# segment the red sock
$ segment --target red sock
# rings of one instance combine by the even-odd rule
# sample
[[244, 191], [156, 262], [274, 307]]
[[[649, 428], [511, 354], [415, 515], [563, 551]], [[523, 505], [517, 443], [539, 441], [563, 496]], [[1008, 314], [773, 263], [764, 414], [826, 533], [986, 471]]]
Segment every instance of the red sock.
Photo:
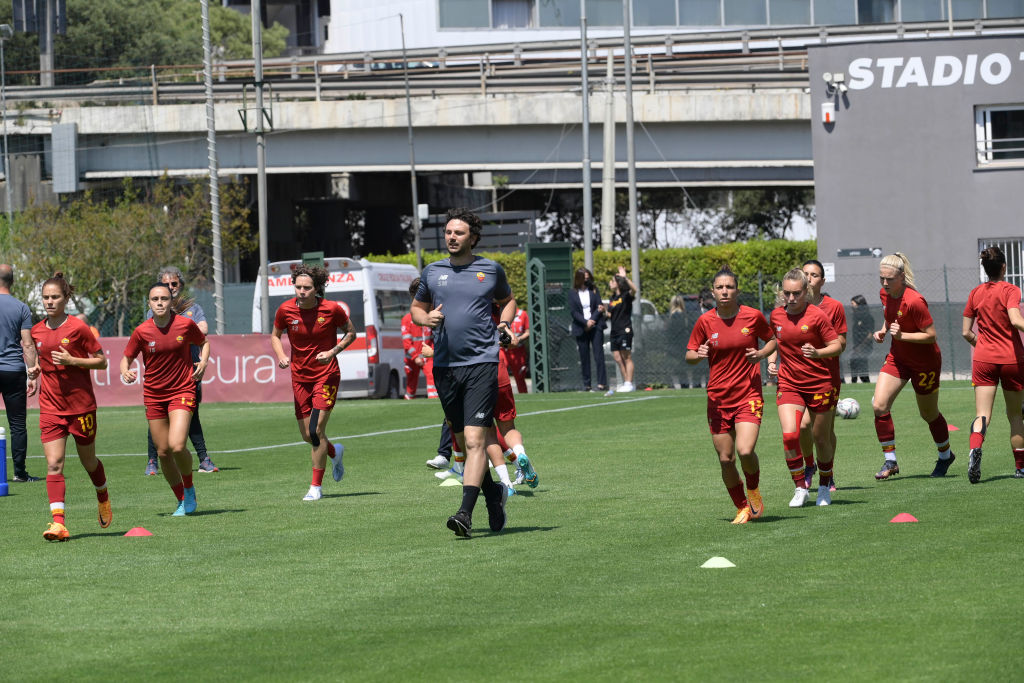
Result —
[[833, 461], [826, 463], [819, 461], [818, 463], [819, 485], [824, 486], [829, 485], [832, 475]]
[[894, 424], [890, 412], [875, 418], [874, 423], [878, 440], [884, 446], [894, 442], [895, 436]]
[[747, 501], [745, 496], [744, 489], [742, 484], [738, 484], [731, 487], [727, 487], [727, 490], [734, 504], [738, 510], [741, 509], [747, 505]]
[[936, 446], [939, 451], [946, 451], [949, 447], [949, 434], [948, 425], [943, 415], [940, 413], [937, 418], [927, 424]]
[[812, 452], [804, 455], [804, 463], [806, 469], [815, 465], [815, 461], [814, 456]]
[[508, 451], [510, 448], [503, 437], [499, 430], [495, 430], [497, 442], [502, 449], [503, 452]]
[[191, 472], [186, 473], [182, 473], [182, 482], [184, 488], [193, 488], [193, 476]]
[[798, 455], [793, 458], [787, 458], [786, 462], [792, 477], [798, 488], [807, 488], [804, 477], [805, 472], [803, 455]]
[[184, 486], [182, 483], [178, 483], [171, 486], [173, 492], [179, 502], [184, 500]]
[[759, 468], [752, 473], [744, 472], [745, 481], [747, 490], [757, 489], [759, 485], [760, 472]]
[[55, 522], [62, 524], [65, 522], [64, 507], [64, 502], [66, 490], [66, 483], [63, 474], [48, 474], [46, 477], [46, 487], [52, 515]]
[[312, 470], [312, 486], [322, 486], [322, 482], [325, 474], [325, 469], [318, 469], [314, 467]]
[[969, 447], [973, 449], [983, 448], [982, 447], [984, 440], [984, 435], [980, 432], [971, 432], [969, 439]]
[[1024, 469], [1024, 449], [1014, 449], [1013, 452], [1015, 463], [1015, 467], [1018, 469]]
[[95, 471], [88, 473], [93, 484], [96, 489], [97, 498], [98, 502], [106, 502], [109, 498], [104, 468], [102, 462], [97, 459], [98, 465]]
[[328, 454], [331, 459], [336, 458], [336, 450], [333, 444], [328, 441], [327, 444]]

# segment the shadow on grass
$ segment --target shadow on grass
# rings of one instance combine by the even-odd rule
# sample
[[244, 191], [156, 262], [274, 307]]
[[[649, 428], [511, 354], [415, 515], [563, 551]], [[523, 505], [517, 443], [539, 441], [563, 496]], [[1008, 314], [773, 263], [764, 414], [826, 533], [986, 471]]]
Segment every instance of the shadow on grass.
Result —
[[[234, 471], [240, 471], [244, 469], [244, 468], [236, 466], [232, 467], [218, 466], [218, 472]], [[197, 469], [192, 472], [197, 476], [201, 474], [205, 475], [210, 474], [216, 474], [217, 472], [212, 472], [200, 473]]]
[[953, 473], [949, 473], [943, 477], [932, 477], [928, 474], [901, 475], [900, 478], [905, 479], [958, 479], [961, 475]]
[[1019, 478], [1012, 474], [1002, 474], [983, 478], [979, 483], [983, 483], [987, 481], [996, 481], [1006, 479], [1012, 479]]
[[844, 485], [837, 488], [837, 491], [854, 491], [867, 490], [875, 488], [871, 486], [852, 486]]
[[378, 495], [385, 495], [381, 492], [373, 491], [361, 491], [363, 492], [341, 493], [323, 494], [322, 499], [334, 498], [341, 498], [354, 497]]
[[74, 541], [76, 540], [94, 537], [122, 537], [128, 530], [123, 530], [121, 531], [110, 531], [86, 533], [73, 533], [69, 541]]
[[561, 528], [557, 526], [521, 526], [517, 527], [507, 527], [503, 530], [499, 532], [491, 532], [486, 535], [488, 536], [501, 536], [518, 533], [525, 533], [543, 531], [551, 531]]
[[[187, 515], [189, 517], [194, 517], [210, 515], [215, 515], [229, 513], [243, 513], [249, 511], [246, 509], [205, 509], [201, 508], [196, 511]], [[169, 514], [164, 516], [170, 516]]]

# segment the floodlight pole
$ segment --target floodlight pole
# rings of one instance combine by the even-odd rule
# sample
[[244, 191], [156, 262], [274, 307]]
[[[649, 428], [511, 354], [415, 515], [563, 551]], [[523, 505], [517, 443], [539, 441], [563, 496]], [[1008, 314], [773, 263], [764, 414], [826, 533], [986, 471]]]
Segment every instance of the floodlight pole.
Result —
[[3, 117], [3, 160], [5, 179], [5, 194], [8, 228], [9, 232], [13, 223], [12, 192], [8, 148], [8, 133], [6, 99], [6, 77], [4, 54], [4, 47], [7, 39], [13, 36], [13, 30], [11, 26], [3, 23], [0, 27], [0, 107]]
[[398, 14], [400, 22], [405, 94], [407, 114], [407, 124], [410, 164], [410, 173], [412, 208], [412, 218], [414, 233], [414, 247], [416, 258], [417, 269], [422, 271], [423, 267], [420, 241], [421, 237], [421, 227], [419, 215], [417, 180], [416, 176], [414, 143], [408, 61], [406, 49], [403, 14]]
[[637, 195], [634, 138], [634, 121], [632, 80], [633, 58], [631, 46], [631, 0], [623, 0], [624, 28], [624, 63], [626, 98], [626, 135], [628, 182], [628, 200], [632, 280], [637, 289], [636, 298], [640, 298], [641, 283], [639, 257], [637, 218]]
[[218, 335], [225, 334], [224, 294], [223, 289], [223, 261], [220, 216], [219, 175], [216, 141], [215, 114], [212, 85], [212, 53], [210, 31], [209, 0], [202, 0], [202, 18], [204, 61], [204, 84], [205, 88], [210, 197], [213, 263], [215, 319], [215, 330]]
[[581, 24], [581, 60], [582, 136], [583, 232], [585, 267], [593, 272], [593, 234], [591, 169], [590, 142], [589, 91], [588, 77], [589, 57], [588, 53], [587, 36], [586, 0], [580, 0]]
[[268, 252], [266, 160], [264, 116], [261, 5], [260, 0], [251, 0], [252, 34], [254, 65], [254, 79], [257, 121], [256, 126], [257, 186], [260, 266], [259, 271], [261, 311], [261, 330], [265, 335], [270, 332]]

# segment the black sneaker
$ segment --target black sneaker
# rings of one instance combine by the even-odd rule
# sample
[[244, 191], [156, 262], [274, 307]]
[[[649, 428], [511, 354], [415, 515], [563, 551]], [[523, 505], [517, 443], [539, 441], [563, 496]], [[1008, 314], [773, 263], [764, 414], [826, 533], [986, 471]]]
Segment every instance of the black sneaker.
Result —
[[896, 461], [887, 459], [880, 470], [875, 475], [876, 480], [884, 480], [889, 478], [894, 475], [899, 473], [899, 467]]
[[1017, 468], [1015, 471], [1014, 478], [1024, 478], [1024, 468]]
[[498, 532], [502, 531], [506, 524], [507, 520], [505, 509], [509, 493], [509, 488], [503, 484], [499, 484], [501, 491], [501, 496], [493, 501], [487, 501], [487, 506], [489, 521], [489, 527], [492, 532]]
[[447, 523], [447, 527], [454, 532], [456, 536], [470, 538], [472, 532], [471, 519], [468, 513], [460, 509], [456, 514], [448, 518]]
[[42, 480], [38, 477], [33, 476], [26, 473], [21, 474], [15, 474], [12, 479], [15, 482], [19, 483], [34, 482], [40, 481]]
[[945, 477], [950, 466], [955, 460], [955, 455], [951, 452], [949, 458], [945, 460], [941, 459], [937, 459], [935, 466], [930, 476], [933, 478], [938, 478]]
[[982, 448], [970, 449], [968, 468], [968, 479], [970, 483], [975, 484], [979, 482], [981, 477], [981, 470]]

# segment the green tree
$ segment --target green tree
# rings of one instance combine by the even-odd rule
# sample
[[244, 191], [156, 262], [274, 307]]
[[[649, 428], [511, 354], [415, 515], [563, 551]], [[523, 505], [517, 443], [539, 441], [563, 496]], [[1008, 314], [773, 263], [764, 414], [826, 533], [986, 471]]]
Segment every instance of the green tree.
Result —
[[[136, 76], [148, 76], [149, 65], [200, 65], [203, 59], [201, 8], [200, 0], [68, 0], [68, 30], [66, 36], [56, 36], [54, 42], [54, 65], [57, 70], [85, 70], [54, 74], [57, 84], [71, 84]], [[250, 17], [210, 0], [211, 43], [223, 47], [225, 59], [241, 59], [252, 57]], [[38, 35], [18, 33], [5, 46], [9, 83], [26, 84], [36, 83], [39, 66]], [[275, 57], [282, 54], [286, 46], [288, 29], [276, 22], [262, 33], [264, 57]], [[0, 23], [12, 23], [12, 6], [0, 2]], [[101, 71], [112, 67], [140, 67], [138, 71]]]
[[[56, 271], [63, 271], [76, 289], [74, 300], [80, 310], [92, 310], [91, 319], [99, 327], [111, 320], [115, 334], [123, 336], [142, 318], [146, 291], [160, 266], [171, 264], [181, 266], [193, 282], [212, 277], [212, 260], [209, 239], [209, 209], [201, 179], [178, 185], [164, 177], [145, 191], [126, 178], [120, 196], [111, 202], [98, 201], [90, 192], [63, 205], [33, 205], [20, 214], [10, 237], [11, 253], [19, 255], [17, 267], [21, 281], [36, 286]], [[248, 220], [244, 189], [227, 185], [221, 196], [222, 233], [225, 252], [236, 249], [244, 255], [255, 247]]]
[[707, 210], [694, 218], [693, 233], [698, 243], [706, 245], [758, 239], [787, 239], [797, 216], [811, 223], [815, 219], [813, 190], [782, 188], [760, 188], [733, 191], [723, 202], [722, 208]]

